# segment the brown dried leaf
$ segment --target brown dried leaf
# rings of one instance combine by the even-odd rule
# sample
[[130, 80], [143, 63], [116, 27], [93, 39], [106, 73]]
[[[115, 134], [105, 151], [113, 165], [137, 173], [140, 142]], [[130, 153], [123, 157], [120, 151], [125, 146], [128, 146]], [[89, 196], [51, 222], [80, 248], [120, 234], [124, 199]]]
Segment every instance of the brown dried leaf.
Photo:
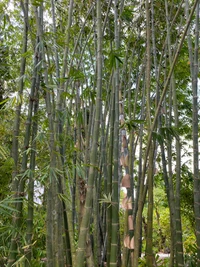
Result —
[[133, 230], [134, 228], [133, 219], [133, 215], [129, 215], [128, 218], [128, 228], [129, 230]]
[[129, 235], [126, 235], [125, 239], [124, 237], [124, 247], [130, 248], [130, 239]]
[[85, 202], [86, 196], [87, 195], [82, 194], [84, 195], [80, 195], [80, 201], [81, 203]]
[[125, 166], [125, 157], [122, 155], [120, 158], [120, 164], [121, 166]]
[[122, 187], [130, 188], [130, 176], [131, 175], [127, 174], [123, 177], [122, 182]]
[[125, 167], [128, 167], [129, 162], [129, 158], [127, 154], [125, 157], [124, 164]]

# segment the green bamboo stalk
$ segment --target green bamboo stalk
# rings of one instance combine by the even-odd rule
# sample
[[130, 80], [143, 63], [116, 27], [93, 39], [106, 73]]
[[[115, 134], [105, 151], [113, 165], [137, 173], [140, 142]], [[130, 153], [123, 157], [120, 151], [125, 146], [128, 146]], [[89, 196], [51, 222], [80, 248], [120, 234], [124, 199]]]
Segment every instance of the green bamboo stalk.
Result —
[[[133, 213], [134, 227], [135, 229], [136, 215], [138, 210], [139, 194], [141, 184], [142, 168], [142, 163], [143, 159], [142, 155], [143, 151], [142, 150], [143, 144], [144, 124], [141, 124], [139, 130], [138, 138], [139, 146], [139, 154], [138, 175], [138, 180], [135, 190], [136, 188], [136, 194], [133, 209]], [[136, 113], [136, 108], [139, 95], [140, 91], [140, 85], [143, 78], [144, 80], [144, 71], [146, 62], [145, 58], [143, 59], [142, 69], [139, 73], [139, 69], [138, 72], [137, 84], [136, 88], [134, 104], [133, 111], [133, 119], [135, 119]], [[143, 83], [141, 93], [141, 105], [140, 118], [143, 120], [145, 117], [145, 87]]]
[[[170, 241], [171, 239], [170, 246], [170, 261], [169, 266], [172, 267], [174, 266], [174, 258], [175, 238], [175, 220], [174, 216], [175, 212], [174, 199], [174, 193], [172, 180], [172, 176], [169, 177], [168, 173], [167, 172], [167, 163], [165, 155], [165, 150], [164, 145], [162, 142], [160, 145], [161, 149], [161, 153], [163, 170], [163, 176], [168, 203], [170, 212], [170, 226], [171, 236]], [[156, 92], [157, 97], [156, 104], [159, 102], [160, 96], [160, 87], [159, 82], [161, 70], [161, 63], [165, 52], [164, 48], [162, 54], [160, 58], [159, 67], [157, 63], [156, 42], [154, 24], [154, 2], [153, 0], [151, 4], [152, 24], [152, 36], [153, 54], [155, 70], [155, 75], [157, 83], [157, 87]], [[161, 113], [158, 117], [158, 128], [161, 135], [162, 120], [162, 116]], [[169, 156], [168, 159], [168, 167], [170, 171], [171, 169], [171, 156]], [[172, 28], [173, 21], [175, 21], [175, 17], [180, 13], [177, 11], [175, 16], [173, 19], [172, 23], [170, 24], [170, 28]], [[171, 99], [170, 95], [168, 99]], [[171, 117], [171, 113], [169, 110], [170, 115]], [[164, 47], [166, 43], [167, 42], [165, 42]], [[171, 122], [170, 117], [169, 120]]]
[[[94, 240], [93, 249], [91, 245], [91, 259], [90, 261], [93, 265], [91, 267], [95, 266], [99, 266], [100, 262], [101, 248], [100, 229], [100, 218], [99, 201], [100, 197], [101, 179], [101, 175], [100, 171], [97, 175], [97, 180], [96, 178], [95, 185], [93, 191], [93, 211], [94, 215], [93, 222], [94, 226], [93, 237]], [[102, 169], [101, 164], [102, 157], [100, 160], [100, 170]], [[88, 267], [90, 266], [87, 263]]]
[[[17, 105], [15, 113], [15, 118], [13, 134], [12, 151], [12, 156], [14, 160], [14, 168], [12, 178], [12, 189], [14, 193], [16, 198], [21, 197], [22, 197], [24, 193], [20, 194], [19, 187], [19, 179], [17, 179], [18, 169], [18, 153], [19, 147], [18, 140], [19, 134], [21, 109], [22, 105], [22, 100], [24, 85], [24, 78], [26, 63], [26, 57], [22, 57], [21, 59], [20, 72], [20, 77], [22, 77], [20, 80], [19, 85], [19, 97], [21, 100], [19, 104]], [[18, 245], [18, 237], [20, 226], [21, 226], [20, 221], [21, 214], [14, 214], [13, 221], [13, 223], [16, 227], [16, 232], [14, 232], [11, 238], [11, 242], [9, 254], [8, 259], [8, 267], [12, 266], [17, 259], [17, 255], [18, 253], [17, 249]], [[28, 4], [29, 4], [28, 0], [26, 0], [24, 4], [22, 0], [21, 3], [20, 1], [22, 10], [24, 13], [24, 31], [23, 35], [22, 54], [26, 53], [27, 49], [28, 39]], [[19, 212], [21, 211], [22, 203], [22, 202], [18, 203], [17, 202], [16, 208]], [[26, 143], [24, 139], [24, 141], [25, 147], [24, 145], [26, 151], [26, 146], [29, 142], [27, 134], [25, 138], [27, 141]], [[24, 158], [24, 172], [26, 169], [26, 164], [25, 155]], [[28, 129], [28, 127], [25, 128]]]
[[[63, 61], [63, 66], [61, 76], [61, 77], [63, 80], [66, 76], [67, 69], [68, 57], [69, 46], [70, 36], [70, 28], [72, 24], [72, 16], [73, 12], [74, 0], [70, 0], [69, 2], [68, 15], [68, 20], [66, 32], [66, 42]], [[63, 84], [64, 86], [64, 81]]]
[[152, 144], [150, 149], [149, 158], [148, 177], [147, 176], [148, 182], [148, 204], [147, 223], [147, 228], [146, 247], [146, 251], [145, 249], [146, 255], [146, 262], [148, 267], [150, 267], [154, 266], [153, 244], [153, 205], [154, 207], [153, 198], [153, 182], [154, 162], [154, 154], [155, 146], [152, 141]]
[[[200, 201], [199, 192], [200, 183], [199, 166], [199, 158], [198, 135], [198, 109], [199, 111], [198, 104], [198, 72], [199, 74], [198, 65], [198, 61], [199, 55], [198, 57], [199, 39], [199, 4], [198, 2], [196, 9], [195, 32], [195, 43], [193, 48], [191, 37], [190, 29], [189, 29], [187, 37], [190, 65], [190, 69], [192, 80], [193, 105], [192, 114], [192, 120], [193, 142], [193, 160], [194, 192], [193, 191], [194, 197], [194, 203], [195, 225], [196, 231], [197, 251], [197, 267], [200, 267], [200, 218], [199, 205]], [[188, 0], [185, 0], [185, 8], [186, 18], [188, 18], [188, 14], [189, 6]]]
[[[129, 235], [130, 240], [131, 240], [134, 234], [133, 228], [131, 230], [128, 224], [128, 216], [132, 216], [130, 217], [133, 218], [134, 195], [134, 189], [133, 172], [134, 156], [135, 156], [133, 152], [134, 141], [133, 130], [131, 129], [129, 135], [130, 133], [130, 155], [128, 152], [128, 145], [126, 149], [124, 149], [122, 145], [121, 152], [122, 152], [126, 151], [129, 156], [128, 169], [127, 167], [125, 168], [126, 174], [130, 174], [130, 187], [127, 187], [127, 197], [128, 201], [132, 200], [132, 208], [130, 204], [129, 207], [126, 211], [125, 209], [124, 224], [124, 239]], [[132, 110], [131, 105], [131, 76], [133, 65], [133, 60], [135, 52], [135, 49], [133, 49], [130, 60], [128, 74], [128, 79], [127, 83], [128, 87], [128, 115], [131, 120], [132, 117], [132, 113], [131, 115]], [[127, 247], [123, 246], [122, 251], [122, 266], [127, 266], [130, 258], [131, 257], [132, 260], [133, 251], [133, 249], [132, 248], [131, 253]], [[126, 54], [126, 59], [124, 65], [128, 65], [127, 64], [128, 58], [128, 51]], [[126, 67], [127, 66], [123, 66], [123, 72], [125, 76]], [[126, 90], [124, 90], [124, 100], [126, 97]], [[120, 89], [122, 86], [122, 80], [121, 82]], [[124, 110], [124, 107], [122, 107], [122, 110]], [[124, 139], [127, 139], [126, 135]], [[123, 117], [125, 117], [124, 115], [123, 113]], [[129, 50], [128, 48], [127, 51]], [[122, 125], [122, 120], [121, 123]], [[133, 226], [133, 222], [132, 225]]]
[[32, 242], [33, 230], [34, 208], [34, 174], [36, 162], [36, 140], [38, 125], [37, 115], [39, 103], [39, 95], [38, 90], [40, 82], [40, 77], [38, 68], [36, 67], [38, 63], [41, 59], [39, 55], [39, 57], [36, 56], [39, 54], [38, 46], [35, 53], [35, 59], [33, 79], [33, 87], [34, 85], [34, 78], [35, 80], [35, 87], [36, 89], [34, 95], [34, 104], [33, 109], [34, 117], [35, 117], [32, 124], [32, 134], [31, 149], [32, 147], [30, 158], [30, 164], [31, 176], [29, 177], [28, 192], [28, 204], [27, 225], [26, 238], [27, 248], [25, 252], [26, 256], [25, 267], [29, 267], [31, 262], [32, 254]]
[[[168, 168], [168, 172], [169, 190], [169, 201], [171, 224], [171, 237], [172, 235], [170, 246], [170, 266], [172, 267], [174, 266], [175, 258], [175, 246], [176, 242], [175, 227], [176, 229], [175, 220], [175, 206], [174, 189], [173, 180], [172, 161], [172, 144], [171, 140], [168, 140], [167, 145]], [[169, 103], [169, 112], [168, 119], [166, 115], [166, 125], [167, 127], [171, 127], [172, 115], [172, 91], [170, 90], [168, 99]], [[161, 149], [163, 149], [162, 146]]]
[[[57, 149], [57, 159], [58, 169], [63, 169], [63, 172], [61, 172], [58, 183], [58, 194], [59, 194], [64, 197], [61, 199], [59, 196], [58, 200], [61, 201], [61, 207], [59, 207], [59, 213], [61, 213], [57, 215], [63, 218], [63, 223], [61, 222], [63, 225], [64, 237], [64, 241], [60, 242], [62, 243], [57, 245], [61, 246], [63, 246], [66, 253], [64, 254], [66, 265], [68, 267], [74, 266], [75, 249], [74, 242], [74, 232], [72, 224], [71, 202], [70, 198], [65, 197], [69, 195], [70, 195], [69, 181], [68, 180], [66, 184], [66, 179], [67, 175], [64, 168], [63, 167], [62, 154], [61, 156], [58, 146]], [[60, 232], [62, 229], [62, 227], [60, 227]]]
[[86, 200], [84, 210], [84, 215], [81, 224], [80, 229], [80, 233], [78, 241], [78, 246], [76, 254], [76, 262], [75, 267], [84, 267], [85, 249], [86, 241], [91, 214], [92, 207], [93, 193], [95, 173], [95, 169], [97, 165], [97, 152], [98, 146], [97, 146], [99, 134], [101, 107], [102, 82], [102, 27], [101, 22], [102, 24], [101, 17], [101, 1], [97, 0], [97, 88], [96, 109], [95, 114], [94, 131], [91, 150], [90, 157], [90, 164], [88, 181], [87, 190]]
[[[112, 165], [107, 161], [108, 157], [107, 152], [109, 153], [108, 144], [109, 146], [109, 129], [113, 133], [113, 122], [110, 126], [111, 119], [110, 119], [113, 105], [110, 103], [113, 103], [109, 93], [110, 83], [108, 83], [107, 92], [107, 99], [106, 99], [104, 112], [101, 117], [101, 135], [100, 152], [101, 150], [100, 159], [100, 163], [98, 175], [97, 190], [95, 204], [97, 206], [98, 216], [98, 220], [96, 220], [97, 216], [95, 216], [94, 220], [95, 224], [94, 239], [95, 240], [94, 245], [94, 251], [95, 265], [101, 266], [104, 265], [106, 252], [107, 252], [110, 256], [110, 251], [108, 253], [107, 246], [107, 237], [109, 229], [111, 224], [110, 220], [108, 225], [107, 222], [107, 215], [109, 214], [108, 210], [111, 212], [110, 205], [106, 203], [102, 203], [102, 205], [99, 205], [99, 201], [104, 191], [104, 195], [108, 195], [112, 193], [111, 184], [111, 180], [108, 187], [108, 165], [112, 173]], [[103, 184], [104, 188], [102, 193], [101, 189]], [[110, 76], [110, 80], [111, 82], [112, 73]], [[95, 211], [94, 210], [94, 214], [97, 214]], [[112, 130], [110, 129], [112, 126]], [[112, 156], [111, 159], [112, 162]], [[102, 175], [103, 172], [103, 177]]]
[[[175, 242], [175, 210], [174, 191], [172, 177], [172, 147], [171, 140], [167, 140], [167, 153], [168, 161], [166, 161], [165, 150], [165, 148], [163, 143], [160, 144], [161, 149], [161, 153], [163, 170], [163, 175], [168, 203], [170, 212], [170, 232], [171, 236], [170, 249], [170, 259], [169, 266], [172, 267], [174, 266], [174, 262]], [[168, 128], [172, 127], [171, 126], [172, 118], [172, 101], [171, 90], [170, 90], [168, 95], [165, 99], [169, 101], [169, 109], [168, 114], [169, 112], [168, 118], [166, 114], [165, 118], [165, 123]], [[161, 129], [162, 125], [161, 123], [162, 117], [161, 113], [158, 117], [158, 128], [160, 133], [161, 133]], [[159, 87], [159, 82], [157, 85], [157, 102], [158, 104], [160, 98]], [[157, 81], [159, 78], [161, 70], [161, 64], [159, 63], [158, 73], [157, 77]], [[162, 59], [164, 55], [160, 58], [160, 63]], [[166, 68], [166, 59], [165, 61], [165, 70]], [[166, 105], [164, 108], [167, 110]], [[163, 50], [163, 54], [164, 54], [165, 50]], [[166, 73], [163, 75], [166, 76]], [[167, 166], [168, 168], [168, 173], [167, 170]]]
[[52, 104], [52, 97], [50, 93], [46, 88], [48, 88], [49, 81], [48, 77], [48, 73], [46, 60], [44, 47], [43, 32], [43, 4], [42, 2], [38, 10], [35, 6], [35, 12], [37, 28], [41, 44], [41, 53], [43, 62], [44, 74], [44, 83], [41, 88], [44, 90], [46, 109], [49, 125], [49, 139], [50, 161], [50, 169], [48, 185], [47, 190], [47, 214], [46, 223], [47, 227], [46, 240], [47, 264], [48, 267], [52, 267], [57, 266], [56, 263], [57, 258], [56, 255], [56, 246], [55, 242], [56, 234], [56, 223], [55, 225], [57, 213], [55, 208], [56, 200], [57, 189], [56, 180], [57, 179], [55, 171], [56, 165], [56, 147], [55, 143], [54, 118], [54, 110]]
[[[58, 36], [56, 25], [55, 2], [54, 0], [51, 0], [51, 10], [53, 26], [54, 38], [54, 49], [55, 61], [56, 71], [57, 87], [56, 102], [55, 106], [56, 110], [55, 115], [55, 132], [57, 133], [56, 137], [57, 141], [57, 157], [61, 157], [60, 161], [57, 159], [56, 165], [58, 170], [63, 171], [64, 153], [64, 148], [62, 140], [63, 128], [62, 112], [63, 100], [61, 97], [62, 90], [60, 88], [60, 73], [59, 60], [57, 40]], [[56, 234], [55, 239], [55, 244], [56, 252], [55, 250], [56, 258], [56, 264], [61, 267], [64, 267], [64, 258], [63, 235], [63, 201], [56, 196], [55, 210], [57, 211], [57, 215], [55, 219], [55, 230]], [[58, 193], [62, 194], [63, 190], [62, 189], [62, 175], [58, 175], [56, 181], [58, 189]], [[68, 253], [66, 259], [67, 266], [72, 266], [70, 261], [71, 257], [69, 255], [70, 247], [67, 247], [66, 250]]]
[[200, 6], [198, 1], [196, 9], [195, 34], [195, 38], [194, 59], [194, 73], [192, 81], [193, 101], [193, 123], [192, 121], [193, 127], [193, 160], [194, 182], [194, 202], [195, 224], [196, 231], [197, 251], [197, 267], [200, 267], [200, 212], [199, 208], [200, 204], [200, 197], [199, 193], [200, 187], [200, 181], [199, 160], [199, 148], [198, 143], [199, 137], [199, 129], [198, 131], [199, 120], [198, 113], [199, 115], [198, 93], [198, 85], [199, 63], [199, 14]]
[[[147, 227], [146, 248], [146, 262], [148, 267], [153, 267], [153, 183], [154, 161], [154, 151], [155, 147], [152, 142], [151, 142], [149, 155], [147, 180], [148, 182], [148, 202], [147, 223]], [[147, 114], [147, 121], [148, 133], [151, 129], [151, 105], [150, 90], [151, 80], [150, 76], [151, 70], [151, 38], [150, 17], [150, 7], [149, 2], [150, 1], [146, 0], [145, 8], [146, 14], [146, 40], [147, 38], [146, 45], [146, 77], [146, 86]]]
[[[138, 173], [138, 182], [136, 188], [136, 195], [133, 212], [134, 216], [134, 223], [136, 227], [136, 218], [138, 210], [139, 200], [140, 193], [141, 187], [144, 187], [144, 184], [142, 180], [141, 182], [142, 172], [142, 167], [143, 159], [142, 155], [143, 151], [143, 142], [144, 126], [145, 125], [141, 124], [139, 130], [139, 156]], [[145, 87], [143, 84], [142, 93], [141, 91], [142, 96], [141, 103], [141, 118], [144, 119], [145, 117], [145, 110], [144, 112], [145, 106]], [[139, 237], [139, 240], [141, 241], [141, 237]], [[136, 238], [134, 233], [134, 239]], [[139, 247], [141, 242], [139, 242]], [[142, 224], [142, 219], [141, 222]], [[143, 192], [143, 189], [142, 190]], [[135, 231], [134, 232], [135, 234]]]
[[[126, 87], [128, 84], [128, 114], [130, 120], [136, 114], [132, 115], [131, 100], [131, 77], [133, 65], [133, 61], [135, 53], [135, 46], [132, 50], [131, 57], [129, 63], [130, 47], [130, 39], [127, 45], [125, 58], [122, 71], [121, 80], [119, 88], [119, 96], [120, 128], [121, 150], [121, 157], [128, 158], [128, 162], [121, 167], [124, 167], [124, 172], [125, 176], [122, 179], [122, 183], [126, 187], [127, 193], [126, 200], [127, 198], [128, 203], [124, 218], [124, 245], [122, 251], [123, 251], [122, 256], [122, 266], [130, 265], [133, 260], [134, 248], [133, 244], [134, 236], [133, 238], [134, 232], [133, 208], [134, 204], [134, 195], [133, 168], [134, 156], [133, 150], [134, 142], [133, 129], [130, 129], [130, 154], [129, 152], [128, 141], [127, 133], [124, 125], [126, 116], [125, 113], [124, 101], [127, 97], [126, 95], [127, 93]], [[121, 3], [120, 14], [123, 9], [123, 0]], [[128, 73], [128, 82], [127, 79], [127, 71]], [[136, 95], [138, 92], [136, 89]], [[123, 93], [123, 99], [122, 96], [122, 91]], [[135, 100], [138, 98], [136, 96]]]
[[[114, 135], [114, 131], [115, 105], [115, 93], [114, 86], [112, 87], [111, 102], [110, 121], [110, 125], [109, 142], [108, 161], [108, 173], [107, 184], [106, 193], [108, 197], [109, 193], [111, 197], [112, 193], [112, 186], [113, 166], [113, 149]], [[108, 203], [107, 208], [106, 218], [107, 232], [107, 242], [106, 251], [107, 251], [106, 255], [107, 263], [108, 267], [110, 267], [110, 263], [111, 243], [111, 235], [112, 215], [112, 208]], [[112, 76], [112, 81], [113, 79], [113, 74]]]
[[[114, 121], [114, 108], [115, 102], [114, 91], [112, 86], [113, 80], [113, 72], [112, 70], [109, 77], [109, 81], [107, 85], [107, 94], [104, 111], [105, 111], [102, 117], [102, 129], [101, 134], [102, 132], [101, 141], [101, 155], [102, 165], [104, 180], [104, 193], [107, 197], [112, 195], [112, 184], [113, 162], [113, 143]], [[110, 203], [104, 203], [102, 209], [102, 213], [103, 217], [102, 222], [102, 234], [103, 232], [102, 249], [101, 264], [102, 266], [106, 263], [108, 267], [110, 263], [111, 236], [111, 222], [112, 212]], [[112, 88], [112, 90], [109, 89]]]
[[[15, 119], [13, 131], [12, 150], [12, 156], [14, 160], [15, 168], [13, 172], [13, 176], [12, 187], [13, 192], [17, 191], [18, 184], [17, 179], [14, 179], [18, 173], [18, 145], [19, 147], [18, 141], [20, 124], [20, 120], [21, 110], [23, 95], [24, 83], [24, 79], [23, 77], [25, 73], [26, 61], [26, 57], [21, 57], [20, 72], [20, 77], [22, 77], [19, 82], [19, 97], [20, 101], [16, 108], [15, 114]], [[22, 54], [23, 54], [27, 52], [28, 34], [28, 1], [26, 1], [25, 4], [25, 8], [21, 9], [25, 12], [23, 13], [24, 19], [24, 30], [23, 35]], [[22, 0], [21, 2], [21, 6], [24, 5]]]
[[[112, 185], [112, 219], [111, 242], [111, 246], [110, 263], [110, 267], [114, 267], [117, 266], [118, 259], [118, 255], [119, 227], [119, 177], [118, 173], [119, 169], [119, 163], [118, 165], [119, 159], [119, 68], [119, 64], [117, 60], [116, 61], [116, 68], [114, 72], [114, 76], [115, 98], [115, 110], [114, 133], [114, 144], [113, 142], [114, 148], [113, 153], [114, 167]], [[118, 16], [118, 0], [114, 0], [114, 13], [115, 35], [115, 48], [119, 50], [119, 39]]]
[[[180, 210], [180, 197], [181, 179], [180, 175], [181, 163], [181, 152], [180, 141], [176, 139], [176, 185], [175, 206], [175, 210], [176, 230], [176, 262], [177, 266], [183, 266], [184, 264], [183, 250], [182, 233], [181, 217]], [[175, 122], [175, 126], [178, 130], [179, 125], [178, 106], [176, 93], [174, 72], [172, 72], [171, 81], [173, 101], [173, 107]], [[171, 38], [169, 29], [170, 27], [169, 23], [169, 19], [168, 6], [167, 1], [165, 1], [166, 16], [167, 20], [166, 22], [167, 26], [167, 42], [168, 48], [169, 60], [170, 68], [172, 64], [171, 41]]]

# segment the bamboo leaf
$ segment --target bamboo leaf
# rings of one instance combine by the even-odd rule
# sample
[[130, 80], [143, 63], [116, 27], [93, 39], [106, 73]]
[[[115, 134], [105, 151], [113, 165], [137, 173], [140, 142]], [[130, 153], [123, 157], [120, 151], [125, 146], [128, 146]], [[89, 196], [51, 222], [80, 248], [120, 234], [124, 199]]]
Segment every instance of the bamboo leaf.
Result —
[[123, 124], [119, 127], [122, 128], [125, 126], [127, 127], [128, 131], [130, 131], [137, 128], [137, 124], [142, 124], [146, 121], [144, 120], [134, 120], [130, 119], [132, 120], [127, 120], [123, 123], [125, 124]]
[[13, 199], [9, 197], [7, 198], [6, 198], [1, 201], [0, 202], [0, 214], [2, 214], [6, 215], [11, 216], [13, 212], [19, 212], [16, 209], [10, 206], [11, 205], [18, 203], [22, 201], [21, 199]]
[[112, 204], [112, 197], [110, 193], [108, 195], [104, 194], [103, 193], [103, 198], [99, 199], [99, 203], [103, 204], [104, 203], [111, 204], [107, 207], [109, 208]]
[[4, 100], [0, 102], [0, 106], [1, 106], [9, 100], [9, 98], [8, 98], [4, 99]]
[[161, 145], [164, 141], [163, 135], [161, 135], [161, 134], [154, 131], [152, 134], [152, 137], [154, 141], [159, 141], [157, 142]]
[[83, 72], [78, 69], [78, 70], [74, 68], [71, 68], [69, 73], [69, 77], [73, 80], [83, 80], [85, 76], [84, 76]]
[[123, 64], [123, 62], [118, 55], [115, 54], [115, 58], [122, 64]]
[[32, 5], [37, 7], [40, 6], [43, 1], [44, 0], [34, 0], [33, 2], [32, 0]]
[[25, 255], [24, 255], [18, 259], [13, 265], [12, 263], [12, 267], [14, 266], [18, 267], [22, 267], [23, 265], [23, 263], [25, 259]]
[[0, 153], [1, 159], [2, 157], [5, 161], [7, 159], [8, 155], [8, 154], [5, 149], [1, 146], [0, 147]]
[[82, 166], [78, 163], [77, 162], [75, 169], [74, 167], [74, 172], [76, 168], [77, 175], [82, 178], [85, 178], [85, 170], [83, 166]]

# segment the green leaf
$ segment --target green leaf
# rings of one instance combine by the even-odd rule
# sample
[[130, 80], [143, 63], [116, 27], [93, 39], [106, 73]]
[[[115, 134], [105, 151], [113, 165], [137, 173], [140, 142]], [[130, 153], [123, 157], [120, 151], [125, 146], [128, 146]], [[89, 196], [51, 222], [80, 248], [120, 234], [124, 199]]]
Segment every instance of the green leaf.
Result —
[[121, 19], [127, 21], [128, 22], [132, 22], [133, 18], [133, 9], [128, 7], [125, 7], [121, 15]]
[[99, 203], [102, 203], [100, 204], [104, 203], [111, 204], [107, 207], [109, 208], [112, 204], [112, 197], [110, 193], [108, 195], [104, 194], [103, 193], [103, 198], [99, 199]]
[[24, 173], [22, 177], [22, 178], [29, 177], [27, 178], [33, 177], [33, 171], [31, 169], [27, 169]]
[[26, 52], [21, 54], [22, 57], [26, 58], [32, 56], [32, 52], [33, 51], [29, 50]]
[[126, 120], [124, 124], [120, 126], [120, 128], [123, 128], [124, 126], [125, 125], [128, 129], [130, 131], [137, 128], [137, 125], [135, 124], [141, 124], [145, 122], [145, 120]]
[[8, 155], [8, 154], [5, 149], [1, 146], [0, 147], [0, 157], [4, 159], [5, 161], [7, 159]]
[[71, 202], [71, 196], [69, 195], [67, 195], [59, 193], [58, 196], [60, 199], [61, 200], [62, 200], [67, 203]]
[[122, 64], [123, 64], [123, 62], [117, 54], [115, 54], [115, 58]]
[[158, 142], [160, 145], [163, 144], [164, 140], [163, 135], [162, 135], [159, 133], [153, 131], [152, 133], [152, 137], [154, 141], [158, 141]]
[[32, 0], [32, 5], [37, 7], [41, 5], [43, 1], [44, 0], [34, 0], [33, 2]]
[[13, 212], [19, 212], [14, 208], [9, 205], [13, 205], [22, 201], [19, 199], [12, 199], [11, 197], [7, 197], [9, 198], [6, 198], [1, 201], [0, 202], [0, 214], [2, 214], [6, 215], [11, 216]]
[[85, 171], [84, 167], [77, 163], [75, 168], [74, 171], [76, 168], [77, 175], [82, 178], [84, 179], [85, 177]]
[[81, 72], [78, 68], [78, 70], [74, 68], [71, 68], [69, 72], [69, 78], [71, 78], [73, 80], [83, 80], [85, 77], [83, 73], [84, 72]]
[[83, 112], [79, 111], [77, 115], [77, 121], [79, 124], [83, 124]]
[[1, 106], [9, 100], [9, 98], [8, 98], [4, 99], [4, 100], [0, 102], [0, 106]]
[[27, 155], [31, 152], [31, 150], [35, 151], [36, 153], [36, 150], [30, 147], [28, 149], [24, 151]]
[[72, 99], [76, 96], [75, 95], [68, 92], [62, 92], [61, 94], [61, 98], [66, 99]]
[[108, 64], [110, 69], [114, 68], [115, 70], [116, 68], [116, 60], [120, 62], [119, 63], [123, 64], [123, 62], [120, 57], [121, 55], [120, 56], [120, 51], [118, 50], [113, 50], [109, 53], [108, 60]]
[[178, 141], [179, 139], [179, 135], [177, 130], [173, 127], [161, 127], [160, 130], [161, 135], [163, 135], [165, 139], [170, 140], [171, 140], [172, 137], [175, 137]]

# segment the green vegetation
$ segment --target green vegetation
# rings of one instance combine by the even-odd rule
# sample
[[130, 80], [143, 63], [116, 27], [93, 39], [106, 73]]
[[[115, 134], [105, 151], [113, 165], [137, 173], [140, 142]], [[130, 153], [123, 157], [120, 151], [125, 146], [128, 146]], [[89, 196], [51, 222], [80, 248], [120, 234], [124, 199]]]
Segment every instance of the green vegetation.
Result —
[[[0, 266], [47, 267], [136, 267], [140, 266], [191, 267], [200, 267], [200, 210], [199, 131], [199, 1], [157, 0], [115, 0], [111, 1], [57, 0], [44, 1], [40, 0], [0, 1]], [[160, 252], [169, 255], [164, 259], [159, 256]]]

